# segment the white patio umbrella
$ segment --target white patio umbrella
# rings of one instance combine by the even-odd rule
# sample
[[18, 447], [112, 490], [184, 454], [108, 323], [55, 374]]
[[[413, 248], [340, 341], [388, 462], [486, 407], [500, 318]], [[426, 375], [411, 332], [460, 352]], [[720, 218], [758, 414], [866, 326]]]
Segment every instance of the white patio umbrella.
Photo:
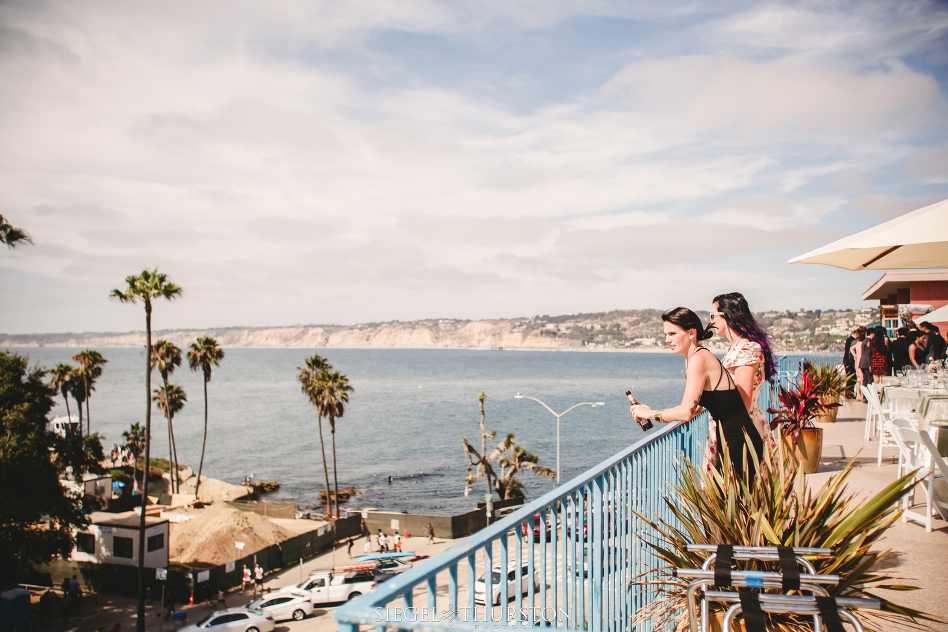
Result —
[[913, 319], [915, 323], [926, 322], [932, 323], [937, 322], [944, 322], [948, 321], [948, 304], [924, 315]]
[[948, 200], [944, 200], [845, 238], [813, 251], [791, 259], [788, 263], [804, 263], [828, 265], [849, 270], [883, 270], [948, 268]]

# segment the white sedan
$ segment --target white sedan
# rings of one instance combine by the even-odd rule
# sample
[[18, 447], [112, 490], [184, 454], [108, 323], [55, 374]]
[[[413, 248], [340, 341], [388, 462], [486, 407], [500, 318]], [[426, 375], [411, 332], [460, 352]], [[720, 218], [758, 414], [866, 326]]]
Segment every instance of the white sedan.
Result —
[[251, 609], [258, 609], [273, 616], [275, 621], [295, 620], [299, 621], [313, 614], [314, 609], [310, 595], [297, 592], [288, 593], [284, 592], [261, 598], [251, 602], [247, 607]]
[[217, 611], [194, 624], [182, 627], [178, 632], [273, 632], [275, 626], [273, 616], [260, 610], [252, 610], [245, 608], [232, 608], [225, 611]]
[[[519, 594], [526, 594], [529, 590], [531, 580], [535, 590], [539, 588], [539, 571], [535, 571], [532, 580], [529, 571], [529, 565], [525, 562], [520, 570], [522, 575], [519, 590]], [[491, 581], [492, 585], [492, 604], [500, 604], [502, 597], [502, 570], [499, 566], [493, 568]], [[516, 577], [518, 563], [514, 562], [507, 567], [507, 597], [515, 597], [518, 593]], [[484, 572], [474, 583], [474, 603], [486, 604], [485, 594], [486, 589]]]

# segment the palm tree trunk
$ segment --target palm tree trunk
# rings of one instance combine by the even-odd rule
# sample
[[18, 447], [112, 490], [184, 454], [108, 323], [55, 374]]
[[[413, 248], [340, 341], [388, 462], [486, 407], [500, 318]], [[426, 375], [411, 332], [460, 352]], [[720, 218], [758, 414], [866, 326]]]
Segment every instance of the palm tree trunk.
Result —
[[178, 466], [176, 450], [176, 444], [173, 432], [173, 415], [169, 414], [169, 428], [171, 435], [172, 455], [173, 459], [170, 470], [171, 478], [173, 483], [172, 488], [172, 493], [177, 493], [181, 490], [179, 489], [178, 470]]
[[146, 321], [146, 396], [145, 437], [145, 461], [143, 473], [142, 500], [142, 509], [140, 518], [138, 550], [138, 585], [136, 627], [136, 632], [145, 632], [145, 599], [146, 595], [145, 552], [146, 513], [148, 494], [148, 470], [150, 463], [151, 424], [151, 361], [152, 347], [151, 324], [151, 305], [147, 298], [145, 303]]
[[208, 410], [207, 387], [207, 380], [205, 376], [204, 387], [205, 413], [204, 430], [203, 436], [201, 456], [199, 464], [199, 470], [195, 490], [195, 500], [199, 499], [198, 495], [203, 464], [205, 453], [208, 423]]
[[89, 412], [90, 384], [86, 383], [86, 398], [85, 402], [86, 406], [86, 419], [87, 429], [86, 433], [87, 435], [91, 434], [91, 416]]
[[329, 418], [330, 422], [331, 438], [332, 447], [333, 467], [334, 499], [333, 497], [334, 512], [337, 520], [339, 516], [338, 499], [338, 485], [336, 461], [335, 436], [335, 420], [334, 415], [330, 414]]
[[78, 428], [80, 436], [82, 436], [83, 420], [83, 411], [82, 402], [77, 399], [77, 406], [79, 414], [79, 426]]
[[67, 428], [71, 428], [71, 414], [69, 405], [68, 400], [68, 394], [63, 394], [64, 399], [67, 410]]
[[331, 488], [330, 488], [327, 464], [321, 420], [321, 416], [318, 416], [318, 422], [319, 436], [322, 455], [322, 460], [326, 485], [327, 507], [327, 515], [331, 518], [332, 505], [330, 501], [330, 494]]
[[[171, 485], [170, 490], [173, 495], [174, 492], [174, 487], [173, 478], [170, 478], [171, 470], [173, 466], [173, 443], [171, 421], [167, 408], [164, 413], [168, 426], [169, 456], [169, 478], [171, 481]], [[166, 397], [168, 392], [168, 382], [167, 378], [163, 376], [163, 381]], [[166, 401], [166, 407], [167, 405], [167, 399]]]

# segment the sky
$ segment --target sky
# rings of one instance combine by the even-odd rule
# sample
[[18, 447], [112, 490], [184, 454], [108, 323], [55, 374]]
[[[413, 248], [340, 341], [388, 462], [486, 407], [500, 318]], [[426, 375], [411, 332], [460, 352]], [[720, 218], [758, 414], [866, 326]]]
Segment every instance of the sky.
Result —
[[107, 299], [127, 276], [156, 266], [185, 290], [182, 299], [155, 307], [156, 329], [353, 323], [430, 318], [476, 319], [677, 306], [707, 309], [714, 294], [743, 291], [754, 310], [862, 307], [861, 294], [882, 274], [786, 263], [788, 259], [948, 196], [948, 4], [931, 2], [634, 2], [537, 0], [455, 1], [89, 2], [0, 2], [0, 214], [32, 235], [36, 245], [0, 251], [0, 333], [29, 333], [143, 330], [143, 310]]

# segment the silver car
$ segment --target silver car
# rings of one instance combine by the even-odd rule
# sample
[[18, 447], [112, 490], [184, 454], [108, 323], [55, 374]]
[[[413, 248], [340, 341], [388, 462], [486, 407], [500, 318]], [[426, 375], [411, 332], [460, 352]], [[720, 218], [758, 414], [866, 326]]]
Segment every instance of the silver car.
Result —
[[[508, 565], [507, 572], [507, 590], [508, 598], [514, 598], [517, 594], [527, 594], [532, 581], [535, 590], [539, 588], [539, 571], [535, 570], [533, 577], [530, 576], [528, 563], [524, 562], [521, 568], [521, 582], [518, 589], [516, 579], [517, 563], [513, 562]], [[492, 570], [492, 596], [491, 603], [500, 605], [502, 597], [502, 568], [496, 565]], [[485, 580], [486, 573], [482, 573], [474, 583], [474, 603], [486, 604], [485, 593], [486, 589]]]
[[294, 592], [292, 593], [279, 593], [257, 599], [248, 604], [247, 609], [257, 609], [272, 615], [275, 621], [293, 620], [298, 621], [313, 614], [314, 609], [310, 594]]
[[253, 610], [246, 608], [233, 608], [223, 611], [217, 611], [194, 624], [182, 627], [178, 632], [273, 632], [275, 626], [273, 615], [267, 614], [261, 610]]

